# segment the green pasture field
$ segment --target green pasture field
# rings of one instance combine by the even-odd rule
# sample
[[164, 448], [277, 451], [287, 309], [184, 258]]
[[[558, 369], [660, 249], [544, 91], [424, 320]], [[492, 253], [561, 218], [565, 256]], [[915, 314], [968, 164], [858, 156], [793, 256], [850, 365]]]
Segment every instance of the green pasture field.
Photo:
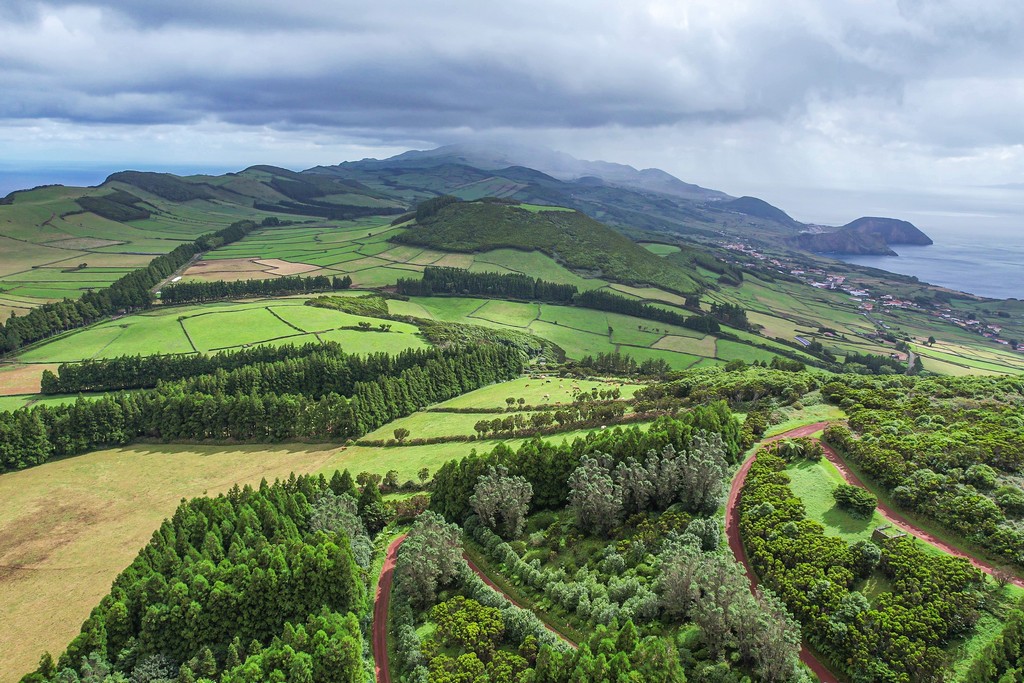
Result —
[[[27, 363], [71, 362], [91, 358], [107, 358], [131, 354], [190, 353], [271, 343], [304, 343], [318, 339], [312, 332], [321, 332], [319, 339], [338, 341], [350, 353], [395, 352], [408, 348], [420, 348], [426, 345], [413, 326], [397, 322], [305, 307], [305, 298], [283, 298], [279, 299], [205, 304], [196, 306], [162, 307], [84, 328], [34, 346], [18, 355], [19, 361]], [[337, 329], [356, 325], [363, 320], [375, 328], [381, 323], [392, 326], [389, 332], [367, 332]], [[335, 316], [335, 325], [327, 313]]]
[[639, 324], [636, 328], [630, 324], [621, 324], [616, 320], [614, 321], [609, 319], [607, 321], [613, 330], [611, 334], [611, 342], [614, 344], [645, 347], [645, 348], [655, 346], [657, 342], [665, 336], [659, 332], [653, 332], [640, 329]]
[[597, 278], [585, 278], [564, 267], [539, 251], [526, 252], [514, 249], [498, 249], [472, 255], [474, 267], [470, 270], [500, 272], [497, 268], [489, 268], [494, 265], [512, 272], [518, 272], [548, 281], [575, 285], [581, 291], [605, 287], [609, 283]]
[[859, 518], [836, 506], [831, 493], [838, 485], [844, 483], [843, 477], [833, 465], [824, 458], [817, 462], [802, 460], [790, 465], [786, 471], [791, 480], [791, 487], [795, 495], [803, 501], [808, 517], [824, 525], [827, 534], [840, 537], [849, 544], [863, 540], [870, 540], [872, 531], [879, 526], [887, 523], [880, 513], [875, 511], [870, 518]]
[[658, 243], [651, 243], [639, 242], [640, 246], [657, 255], [661, 256], [665, 256], [669, 254], [680, 252], [681, 248], [677, 246]]
[[[550, 376], [539, 375], [534, 377], [526, 377], [481, 388], [436, 405], [435, 408], [506, 408], [506, 398], [525, 398], [525, 405], [558, 405], [572, 402], [573, 387], [578, 387], [581, 391], [588, 392], [595, 388], [602, 389], [619, 388], [622, 398], [630, 398], [645, 385], [640, 384], [626, 383], [614, 378], [603, 380], [574, 380]], [[442, 420], [448, 416], [437, 415]]]
[[729, 340], [717, 340], [716, 356], [723, 360], [741, 360], [747, 363], [751, 363], [755, 361], [771, 362], [775, 354], [771, 352]]
[[[652, 287], [635, 287], [616, 283], [610, 285], [610, 288], [621, 294], [645, 300], [659, 301], [671, 304], [676, 307], [682, 307], [685, 303], [685, 298], [677, 294], [671, 293]], [[670, 309], [682, 314], [685, 312], [677, 310], [677, 308]]]
[[712, 358], [716, 356], [717, 343], [722, 343], [710, 334], [700, 339], [671, 335], [666, 335], [659, 338], [652, 348], [679, 353], [689, 353]]
[[973, 370], [980, 371], [987, 374], [1003, 374], [1024, 372], [1024, 354], [1015, 357], [1008, 354], [1000, 355], [990, 352], [946, 344], [938, 344], [934, 347], [917, 344], [911, 344], [912, 350], [923, 358], [925, 364], [931, 359]]
[[673, 370], [680, 370], [711, 365], [720, 365], [721, 361], [714, 358], [703, 357], [689, 353], [676, 352], [659, 349], [621, 346], [619, 351], [632, 357], [638, 362], [642, 362], [646, 360], [665, 360]]
[[[418, 335], [393, 330], [389, 332], [383, 332], [348, 330], [335, 330], [326, 332], [321, 332], [316, 335], [320, 340], [327, 342], [338, 342], [347, 353], [376, 353], [380, 352], [395, 354], [408, 349], [426, 348], [428, 344]], [[373, 321], [377, 319], [365, 318], [364, 320]], [[307, 340], [300, 337], [300, 343]]]
[[267, 308], [256, 308], [236, 311], [222, 311], [190, 316], [183, 323], [185, 330], [197, 350], [207, 351], [212, 349], [231, 348], [251, 343], [255, 338], [274, 339], [293, 335], [298, 331], [276, 318]]
[[478, 318], [514, 327], [526, 328], [540, 316], [540, 304], [519, 303], [497, 300], [489, 300], [481, 307], [472, 313], [471, 318]]
[[[488, 300], [450, 297], [411, 297], [410, 302], [418, 306], [428, 314], [426, 317], [444, 321], [459, 321], [470, 316], [475, 311], [486, 304]], [[389, 311], [391, 306], [400, 306], [406, 302], [389, 301]]]
[[529, 326], [531, 332], [558, 345], [572, 358], [581, 358], [588, 355], [595, 356], [599, 353], [611, 353], [615, 351], [616, 346], [609, 341], [607, 332], [601, 334], [582, 331], [572, 328], [542, 321], [535, 321]]
[[566, 306], [542, 305], [539, 320], [560, 326], [600, 335], [607, 337], [609, 324], [608, 316], [605, 312], [588, 309], [570, 307]]
[[27, 407], [42, 406], [55, 406], [73, 403], [79, 399], [93, 400], [110, 394], [112, 392], [101, 392], [81, 395], [76, 394], [60, 395], [26, 394], [0, 396], [0, 411], [11, 411]]
[[[283, 305], [274, 304], [267, 307], [271, 312], [302, 332], [314, 332], [332, 330], [336, 330], [340, 327], [355, 327], [361, 322], [372, 320], [364, 316], [359, 316], [335, 310], [287, 303]], [[415, 326], [405, 323], [393, 321], [377, 320], [376, 325], [382, 324], [389, 325], [392, 333], [417, 334], [418, 330]]]

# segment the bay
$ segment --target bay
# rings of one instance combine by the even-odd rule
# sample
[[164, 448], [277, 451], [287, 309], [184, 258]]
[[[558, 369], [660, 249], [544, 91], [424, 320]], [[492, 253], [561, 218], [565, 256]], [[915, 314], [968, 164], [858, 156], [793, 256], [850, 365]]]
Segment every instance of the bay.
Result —
[[834, 255], [849, 263], [867, 266], [901, 274], [915, 276], [921, 281], [985, 297], [1001, 299], [1011, 298], [1024, 299], [1024, 240], [1008, 240], [1005, 235], [960, 234], [932, 235], [935, 244], [927, 246], [892, 245], [899, 256]]

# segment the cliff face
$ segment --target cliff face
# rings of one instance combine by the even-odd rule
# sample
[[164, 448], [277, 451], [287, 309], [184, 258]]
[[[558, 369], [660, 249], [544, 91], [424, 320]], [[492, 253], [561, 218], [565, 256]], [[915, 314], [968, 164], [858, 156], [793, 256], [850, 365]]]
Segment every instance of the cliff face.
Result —
[[910, 222], [890, 218], [868, 217], [861, 217], [844, 226], [840, 230], [852, 230], [864, 234], [878, 235], [888, 244], [932, 245], [933, 241], [924, 233]]
[[897, 255], [889, 246], [895, 244], [930, 245], [934, 242], [915, 226], [909, 222], [895, 219], [874, 217], [861, 217], [835, 231], [815, 234], [803, 233], [794, 238], [794, 244], [799, 248], [818, 253], [877, 255]]

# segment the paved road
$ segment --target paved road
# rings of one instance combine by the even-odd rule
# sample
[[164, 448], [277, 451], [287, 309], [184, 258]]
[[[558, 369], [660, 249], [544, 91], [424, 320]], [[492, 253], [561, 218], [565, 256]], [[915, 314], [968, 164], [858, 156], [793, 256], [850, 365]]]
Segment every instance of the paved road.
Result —
[[387, 549], [384, 563], [382, 568], [374, 601], [372, 644], [374, 656], [377, 683], [391, 683], [388, 660], [387, 637], [390, 597], [398, 548], [407, 536], [403, 534], [394, 540]]
[[[726, 530], [729, 546], [737, 560], [743, 565], [751, 585], [751, 591], [755, 590], [758, 584], [758, 579], [748, 561], [739, 532], [739, 509], [738, 504], [743, 483], [756, 456], [751, 455], [741, 466], [733, 480], [727, 501], [726, 514]], [[800, 659], [822, 683], [839, 683], [839, 679], [805, 647], [801, 646]], [[781, 439], [808, 436], [825, 428], [830, 423], [820, 422], [791, 430], [765, 440], [762, 444]]]

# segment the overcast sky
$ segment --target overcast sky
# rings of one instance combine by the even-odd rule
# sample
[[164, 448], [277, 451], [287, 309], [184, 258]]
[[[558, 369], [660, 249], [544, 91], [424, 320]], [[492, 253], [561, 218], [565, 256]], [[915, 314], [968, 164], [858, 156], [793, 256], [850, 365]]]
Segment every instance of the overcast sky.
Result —
[[238, 169], [257, 162], [300, 168], [460, 141], [492, 138], [545, 145], [585, 158], [664, 168], [686, 180], [736, 194], [782, 195], [807, 188], [853, 191], [947, 192], [951, 188], [1024, 182], [1024, 3], [1019, 0], [831, 0], [517, 1], [492, 2], [284, 0], [4, 0], [0, 5], [0, 163], [3, 169], [91, 165]]

